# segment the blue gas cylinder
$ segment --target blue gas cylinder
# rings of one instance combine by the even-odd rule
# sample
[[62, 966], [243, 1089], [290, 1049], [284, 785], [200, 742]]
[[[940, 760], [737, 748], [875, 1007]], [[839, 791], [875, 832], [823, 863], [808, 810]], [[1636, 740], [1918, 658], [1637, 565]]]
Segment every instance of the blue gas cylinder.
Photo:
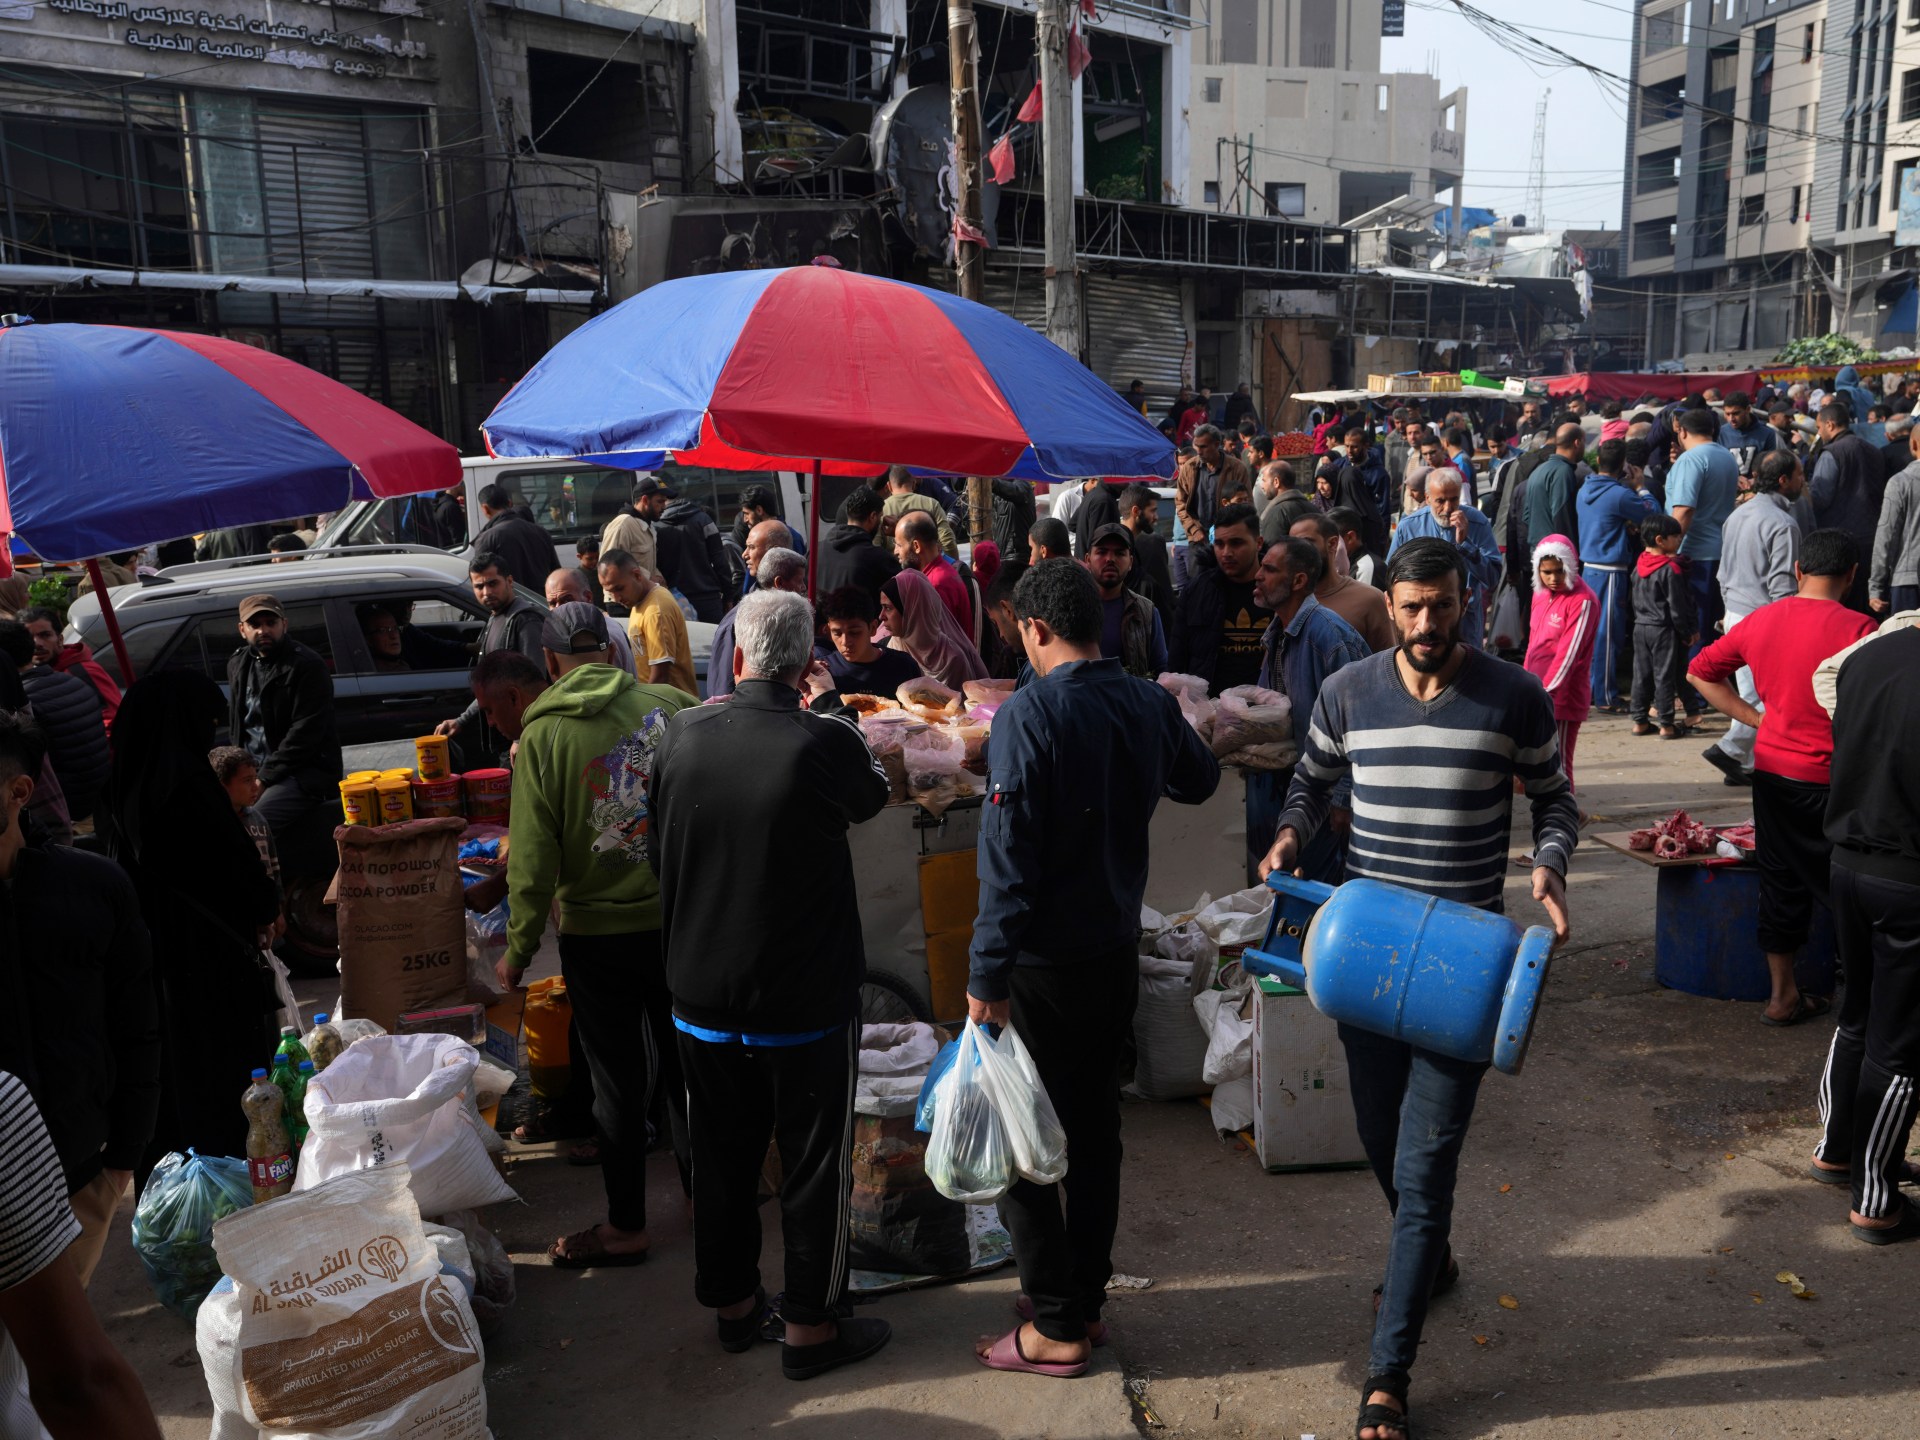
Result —
[[1337, 888], [1275, 872], [1266, 882], [1276, 898], [1263, 944], [1244, 953], [1241, 964], [1248, 973], [1272, 976], [1305, 990], [1318, 1010], [1338, 1021], [1461, 1060], [1488, 1064], [1510, 1075], [1522, 1067], [1552, 948], [1552, 931], [1539, 925], [1523, 931], [1500, 915], [1374, 880], [1356, 879]]

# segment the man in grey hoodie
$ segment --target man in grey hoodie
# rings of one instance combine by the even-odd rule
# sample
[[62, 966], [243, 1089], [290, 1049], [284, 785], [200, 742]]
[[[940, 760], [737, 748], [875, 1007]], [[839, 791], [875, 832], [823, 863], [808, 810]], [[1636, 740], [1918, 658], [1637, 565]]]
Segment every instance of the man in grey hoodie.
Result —
[[1920, 424], [1909, 431], [1910, 463], [1892, 476], [1886, 487], [1873, 541], [1868, 603], [1876, 615], [1920, 608]]

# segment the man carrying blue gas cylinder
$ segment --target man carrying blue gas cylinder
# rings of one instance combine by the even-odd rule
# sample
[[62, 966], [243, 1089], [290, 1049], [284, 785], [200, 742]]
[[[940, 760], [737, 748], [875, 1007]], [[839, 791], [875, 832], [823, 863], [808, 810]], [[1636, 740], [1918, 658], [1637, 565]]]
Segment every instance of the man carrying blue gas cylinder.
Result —
[[[1336, 784], [1351, 777], [1353, 815], [1347, 873], [1493, 912], [1501, 912], [1515, 780], [1531, 802], [1534, 849], [1531, 892], [1550, 918], [1556, 945], [1569, 936], [1564, 875], [1578, 836], [1577, 808], [1561, 769], [1551, 704], [1531, 674], [1460, 642], [1468, 573], [1459, 552], [1444, 540], [1422, 539], [1401, 546], [1387, 565], [1388, 592], [1401, 643], [1329, 675], [1319, 692], [1306, 740], [1262, 874], [1293, 870], [1327, 818]], [[1458, 1281], [1448, 1240], [1459, 1159], [1487, 1063], [1455, 1059], [1342, 1022], [1338, 1029], [1347, 1055], [1359, 1136], [1394, 1217], [1385, 1278], [1375, 1293], [1376, 1318], [1357, 1431], [1358, 1440], [1411, 1440], [1406, 1396], [1429, 1301]]]

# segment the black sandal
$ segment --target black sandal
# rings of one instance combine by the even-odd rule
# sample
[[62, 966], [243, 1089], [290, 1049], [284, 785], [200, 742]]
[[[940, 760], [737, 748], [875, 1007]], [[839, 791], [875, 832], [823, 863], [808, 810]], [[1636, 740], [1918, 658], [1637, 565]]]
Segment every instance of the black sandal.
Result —
[[[1361, 1403], [1356, 1422], [1355, 1437], [1359, 1440], [1361, 1430], [1372, 1428], [1376, 1433], [1375, 1440], [1379, 1440], [1378, 1432], [1383, 1429], [1398, 1431], [1398, 1440], [1414, 1440], [1407, 1409], [1406, 1382], [1385, 1376], [1371, 1376], [1363, 1384]], [[1389, 1394], [1403, 1408], [1396, 1410], [1390, 1406], [1368, 1402], [1368, 1397], [1376, 1392]]]

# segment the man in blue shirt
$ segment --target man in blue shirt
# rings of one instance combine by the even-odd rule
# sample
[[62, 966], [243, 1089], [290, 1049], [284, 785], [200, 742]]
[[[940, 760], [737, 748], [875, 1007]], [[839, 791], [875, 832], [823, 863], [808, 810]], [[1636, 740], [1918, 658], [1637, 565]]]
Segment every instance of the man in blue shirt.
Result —
[[1640, 519], [1656, 510], [1651, 496], [1624, 483], [1626, 442], [1608, 439], [1598, 446], [1597, 471], [1582, 482], [1577, 501], [1581, 574], [1599, 599], [1599, 622], [1591, 662], [1592, 701], [1602, 714], [1625, 714], [1618, 679], [1619, 658], [1629, 633], [1631, 579], [1641, 547], [1636, 526]]
[[1125, 674], [1118, 661], [1100, 657], [1100, 595], [1092, 576], [1068, 559], [1033, 565], [1016, 587], [1014, 604], [1023, 646], [1037, 678], [1006, 701], [995, 715], [988, 786], [978, 845], [980, 904], [972, 943], [968, 1011], [975, 1023], [1011, 1025], [1025, 1043], [1065, 1132], [1071, 1157], [1072, 1205], [1067, 1211], [1060, 1188], [1019, 1180], [999, 1204], [1033, 1316], [976, 1354], [990, 1368], [1066, 1376], [1085, 1372], [1092, 1342], [1105, 1334], [1100, 1320], [1118, 1217], [1121, 1146], [1116, 1070], [1137, 997], [1139, 916], [1148, 867], [1148, 824], [1161, 796], [1196, 805], [1213, 795], [1220, 767], [1165, 689]]
[[[1703, 407], [1687, 411], [1677, 421], [1682, 452], [1666, 475], [1667, 512], [1681, 525], [1684, 536], [1680, 552], [1689, 558], [1688, 583], [1694, 592], [1702, 641], [1688, 652], [1690, 659], [1715, 638], [1723, 611], [1716, 579], [1721, 552], [1721, 528], [1733, 510], [1739, 495], [1739, 466], [1732, 453], [1717, 441], [1721, 426], [1713, 411]], [[1689, 713], [1697, 715], [1705, 708], [1688, 686], [1685, 691]]]
[[1750, 395], [1742, 391], [1734, 391], [1726, 397], [1724, 410], [1725, 420], [1719, 429], [1718, 442], [1734, 456], [1741, 475], [1752, 476], [1761, 456], [1773, 450], [1780, 441], [1778, 433], [1768, 421], [1754, 412]]
[[1481, 647], [1484, 630], [1485, 594], [1499, 582], [1502, 560], [1490, 521], [1478, 510], [1461, 504], [1461, 483], [1450, 467], [1443, 467], [1426, 477], [1426, 506], [1403, 519], [1395, 533], [1388, 560], [1406, 544], [1417, 538], [1438, 538], [1448, 541], [1461, 553], [1468, 573], [1467, 598], [1460, 638], [1475, 650]]
[[[1312, 541], [1290, 537], [1268, 548], [1259, 568], [1255, 589], [1261, 604], [1275, 613], [1262, 639], [1263, 657], [1258, 685], [1288, 696], [1296, 751], [1304, 751], [1312, 712], [1323, 681], [1339, 669], [1372, 653], [1367, 641], [1352, 625], [1320, 602], [1313, 593], [1325, 572], [1325, 552]], [[1246, 771], [1246, 838], [1250, 885], [1259, 883], [1259, 867], [1274, 839], [1292, 771]], [[1303, 877], [1334, 885], [1343, 879], [1345, 843], [1351, 822], [1350, 785], [1343, 780], [1336, 788], [1328, 824], [1308, 845], [1299, 863]]]

